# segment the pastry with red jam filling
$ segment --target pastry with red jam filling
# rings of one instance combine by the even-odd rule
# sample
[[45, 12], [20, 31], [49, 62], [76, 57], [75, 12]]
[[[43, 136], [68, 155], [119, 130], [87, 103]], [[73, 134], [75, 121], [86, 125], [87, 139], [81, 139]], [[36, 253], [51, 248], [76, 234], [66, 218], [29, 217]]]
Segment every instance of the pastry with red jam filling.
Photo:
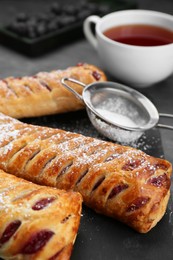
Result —
[[4, 172], [5, 171], [0, 170], [0, 256], [4, 259], [37, 260], [43, 260], [70, 259], [70, 258], [80, 222], [81, 212], [82, 198], [80, 194], [75, 192], [68, 192], [49, 187], [37, 185]]

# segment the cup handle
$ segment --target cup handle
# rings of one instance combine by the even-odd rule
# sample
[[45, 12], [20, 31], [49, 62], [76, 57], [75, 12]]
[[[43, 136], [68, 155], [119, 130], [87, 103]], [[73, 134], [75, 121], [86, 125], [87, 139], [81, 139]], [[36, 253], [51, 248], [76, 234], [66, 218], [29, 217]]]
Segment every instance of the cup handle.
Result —
[[91, 23], [94, 23], [96, 26], [97, 22], [101, 19], [99, 16], [93, 15], [85, 19], [83, 27], [84, 33], [87, 39], [94, 48], [97, 49], [97, 41], [96, 37], [92, 31], [91, 28]]

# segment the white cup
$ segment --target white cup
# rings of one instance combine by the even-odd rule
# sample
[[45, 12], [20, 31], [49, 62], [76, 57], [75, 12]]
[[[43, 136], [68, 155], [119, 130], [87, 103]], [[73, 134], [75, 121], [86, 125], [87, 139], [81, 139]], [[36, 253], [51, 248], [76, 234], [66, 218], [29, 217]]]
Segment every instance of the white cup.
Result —
[[[94, 15], [90, 16], [84, 21], [84, 25], [83, 27], [85, 36], [91, 44], [97, 51], [101, 62], [104, 69], [117, 79], [129, 85], [136, 87], [144, 87], [149, 86], [165, 79], [173, 73], [173, 43], [156, 46], [138, 46], [130, 45], [111, 40], [102, 33], [106, 30], [116, 26], [131, 24], [142, 24], [158, 26], [171, 30], [173, 30], [173, 16], [171, 15], [159, 12], [146, 10], [127, 10], [123, 11], [118, 11], [107, 15], [101, 18]], [[95, 32], [94, 34], [91, 26], [94, 22], [95, 26]]]

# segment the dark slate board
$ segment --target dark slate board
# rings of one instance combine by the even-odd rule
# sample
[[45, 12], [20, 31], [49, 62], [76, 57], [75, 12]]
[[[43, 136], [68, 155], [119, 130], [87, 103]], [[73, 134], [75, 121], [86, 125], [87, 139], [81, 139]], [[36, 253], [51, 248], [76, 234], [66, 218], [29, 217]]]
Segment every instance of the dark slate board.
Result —
[[[139, 234], [127, 226], [115, 220], [96, 213], [92, 210], [84, 206], [83, 209], [80, 227], [72, 255], [71, 260], [139, 260], [137, 259], [146, 260], [173, 260], [173, 246], [172, 242], [173, 236], [173, 216], [171, 210], [173, 211], [173, 202], [168, 207], [167, 211], [161, 222], [147, 234]], [[23, 119], [22, 121], [29, 123], [63, 129], [70, 131], [81, 133], [88, 136], [104, 139], [93, 127], [90, 122], [85, 111], [79, 111], [58, 115], [46, 116], [35, 118]], [[147, 153], [156, 157], [163, 157], [163, 152], [161, 139], [159, 130], [155, 128], [147, 132], [134, 146], [143, 150]]]

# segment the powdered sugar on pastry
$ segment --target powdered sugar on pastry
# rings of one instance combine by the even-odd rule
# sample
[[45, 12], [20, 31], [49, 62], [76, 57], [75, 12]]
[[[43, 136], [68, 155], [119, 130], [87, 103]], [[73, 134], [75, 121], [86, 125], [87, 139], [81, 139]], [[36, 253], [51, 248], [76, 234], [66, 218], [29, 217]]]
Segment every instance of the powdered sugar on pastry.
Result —
[[[80, 192], [86, 205], [98, 212], [120, 220], [138, 231], [144, 233], [149, 231], [161, 219], [165, 212], [170, 194], [170, 178], [172, 169], [170, 164], [167, 160], [152, 157], [137, 149], [112, 143], [57, 129], [23, 124], [16, 120], [12, 119], [12, 123], [11, 132], [18, 130], [18, 136], [14, 139], [8, 139], [0, 149], [0, 168], [23, 178], [43, 185], [52, 186], [61, 189], [72, 190]], [[0, 132], [5, 123], [10, 123], [10, 117], [1, 115]], [[11, 147], [7, 153], [7, 146]], [[3, 143], [3, 138], [0, 142]]]
[[80, 221], [82, 199], [80, 194], [75, 192], [68, 192], [62, 191], [48, 187], [41, 186], [28, 182], [6, 173], [0, 170], [0, 213], [1, 217], [0, 234], [0, 257], [7, 259], [42, 259], [70, 259], [73, 246], [77, 233]]

